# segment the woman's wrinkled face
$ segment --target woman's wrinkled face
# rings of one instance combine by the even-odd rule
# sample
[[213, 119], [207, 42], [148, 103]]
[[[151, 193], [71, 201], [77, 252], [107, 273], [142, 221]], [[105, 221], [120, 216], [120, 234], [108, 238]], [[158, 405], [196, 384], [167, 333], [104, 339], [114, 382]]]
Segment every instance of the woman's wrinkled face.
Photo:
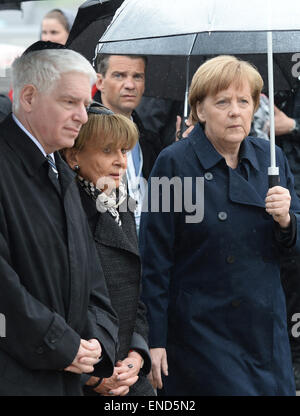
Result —
[[62, 44], [65, 45], [66, 42], [68, 38], [68, 33], [62, 24], [57, 20], [53, 18], [45, 18], [42, 22], [42, 27], [41, 40], [44, 41], [49, 41]]
[[101, 188], [102, 189], [107, 182], [108, 188], [112, 188], [112, 183], [114, 187], [118, 188], [121, 180], [126, 171], [127, 165], [127, 149], [119, 147], [115, 149], [111, 146], [109, 144], [104, 147], [96, 146], [95, 142], [92, 139], [84, 148], [77, 153], [77, 163], [80, 168], [79, 174], [85, 179], [91, 182]]
[[238, 89], [236, 85], [231, 84], [228, 89], [221, 91], [215, 95], [208, 95], [201, 103], [197, 103], [197, 114], [201, 122], [205, 124], [205, 132], [208, 138], [211, 142], [223, 147], [224, 146], [238, 145], [249, 134], [254, 111], [254, 104], [251, 93], [250, 87], [248, 82], [244, 82]]

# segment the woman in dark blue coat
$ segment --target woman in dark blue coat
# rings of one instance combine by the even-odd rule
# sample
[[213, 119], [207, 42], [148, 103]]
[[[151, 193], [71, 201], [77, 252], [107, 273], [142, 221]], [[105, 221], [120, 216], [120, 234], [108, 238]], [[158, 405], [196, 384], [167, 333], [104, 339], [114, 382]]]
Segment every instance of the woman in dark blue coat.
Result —
[[[221, 56], [208, 61], [199, 68], [192, 81], [189, 98], [195, 127], [189, 137], [166, 148], [160, 155], [153, 169], [149, 183], [149, 210], [143, 214], [140, 236], [140, 243], [143, 267], [143, 298], [147, 306], [150, 331], [149, 339], [153, 364], [152, 371], [153, 386], [164, 389], [166, 395], [294, 395], [295, 390], [287, 331], [285, 302], [280, 280], [278, 252], [293, 246], [299, 246], [298, 229], [300, 204], [294, 192], [293, 179], [283, 153], [277, 148], [277, 163], [280, 169], [280, 186], [268, 189], [269, 144], [267, 140], [248, 137], [253, 114], [258, 105], [260, 92], [263, 84], [260, 75], [251, 65], [233, 57]], [[167, 188], [168, 180], [174, 184]], [[164, 186], [157, 186], [160, 179]]]

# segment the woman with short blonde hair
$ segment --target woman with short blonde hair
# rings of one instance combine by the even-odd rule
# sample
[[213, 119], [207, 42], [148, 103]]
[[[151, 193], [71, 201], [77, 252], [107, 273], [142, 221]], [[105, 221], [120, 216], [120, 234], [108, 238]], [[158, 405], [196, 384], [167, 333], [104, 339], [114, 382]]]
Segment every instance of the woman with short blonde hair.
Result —
[[[205, 62], [194, 75], [190, 90], [190, 101], [195, 125], [188, 137], [173, 144], [160, 153], [149, 179], [148, 210], [142, 214], [140, 233], [140, 246], [143, 270], [143, 298], [148, 311], [149, 341], [152, 362], [151, 379], [154, 387], [163, 388], [167, 396], [262, 395], [295, 395], [295, 389], [286, 319], [285, 299], [281, 284], [278, 252], [294, 246], [299, 251], [300, 204], [293, 187], [293, 178], [284, 154], [278, 147], [276, 159], [280, 168], [280, 186], [268, 187], [268, 167], [270, 163], [269, 141], [248, 136], [263, 83], [260, 74], [248, 63], [229, 56], [221, 56]], [[157, 191], [154, 195], [155, 183], [151, 178], [166, 178], [170, 180], [176, 177], [181, 183], [181, 188], [171, 188], [169, 193]], [[166, 196], [175, 198], [167, 213], [163, 209]], [[162, 209], [151, 211], [151, 200]], [[178, 210], [178, 197], [182, 208]]]
[[79, 190], [100, 258], [112, 305], [116, 312], [119, 319], [119, 348], [113, 376], [101, 380], [96, 377], [89, 378], [84, 389], [86, 395], [100, 394], [105, 396], [120, 395], [154, 395], [154, 392], [146, 376], [152, 366], [147, 341], [148, 328], [144, 304], [140, 301], [141, 269], [135, 223], [133, 212], [136, 204], [127, 194], [126, 174], [127, 160], [127, 152], [134, 147], [138, 139], [138, 130], [134, 123], [125, 116], [114, 113], [100, 104], [94, 102], [88, 109], [88, 121], [81, 129], [73, 148], [64, 150], [65, 157], [69, 165], [76, 173]]
[[102, 148], [109, 146], [114, 149], [117, 148], [124, 148], [127, 150], [131, 150], [135, 145], [138, 139], [138, 133], [136, 125], [126, 117], [120, 114], [103, 114], [100, 118], [97, 114], [89, 113], [89, 122], [82, 126], [82, 127], [74, 145], [73, 149], [79, 151], [85, 147], [88, 143], [92, 144], [96, 147], [100, 146]]

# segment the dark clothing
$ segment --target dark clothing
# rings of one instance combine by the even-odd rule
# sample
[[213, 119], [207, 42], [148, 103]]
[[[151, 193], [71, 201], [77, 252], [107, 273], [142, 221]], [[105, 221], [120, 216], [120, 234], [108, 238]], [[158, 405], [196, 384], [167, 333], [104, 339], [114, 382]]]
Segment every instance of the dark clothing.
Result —
[[1, 122], [9, 115], [12, 110], [12, 104], [8, 96], [1, 94], [0, 95], [0, 122]]
[[281, 262], [281, 271], [282, 283], [284, 290], [286, 298], [287, 312], [287, 323], [289, 335], [291, 349], [293, 362], [300, 364], [300, 341], [299, 336], [295, 337], [293, 334], [292, 329], [295, 324], [294, 316], [300, 312], [300, 281], [300, 257], [298, 253], [291, 249], [289, 253], [282, 257]]
[[183, 102], [169, 99], [143, 96], [139, 106], [135, 109], [141, 119], [143, 124], [146, 129], [151, 131], [159, 136], [163, 147], [165, 147], [175, 142], [177, 114], [182, 117], [183, 111]]
[[142, 169], [143, 177], [148, 180], [152, 169], [158, 155], [163, 148], [161, 144], [160, 139], [158, 135], [150, 131], [145, 129], [137, 113], [134, 110], [132, 113], [132, 118], [134, 122], [137, 126], [139, 131], [139, 143], [142, 151], [143, 159], [143, 164]]
[[56, 164], [59, 174], [59, 185], [55, 176], [50, 179], [48, 162], [39, 149], [9, 116], [0, 126], [0, 300], [0, 312], [6, 316], [6, 337], [0, 339], [0, 395], [81, 395], [80, 375], [63, 371], [75, 359], [81, 339], [98, 338], [104, 351], [102, 361], [96, 365], [94, 375], [103, 377], [111, 375], [113, 370], [117, 333], [117, 319], [109, 301], [103, 274], [82, 205], [73, 173], [59, 155], [55, 153]]
[[[161, 144], [160, 137], [152, 131], [145, 129], [141, 120], [136, 111], [132, 111], [132, 118], [134, 122], [137, 126], [139, 131], [139, 142], [141, 149], [143, 157], [143, 163], [142, 170], [143, 176], [147, 181], [155, 161], [158, 155], [163, 148], [163, 145]], [[94, 100], [101, 103], [101, 94], [98, 90], [94, 96]]]
[[[287, 321], [293, 362], [300, 364], [300, 338], [293, 337], [292, 328], [295, 323], [293, 316], [300, 311], [300, 256], [293, 248], [284, 252], [284, 254], [281, 258], [281, 270], [282, 282], [285, 293], [287, 306]], [[300, 131], [276, 137], [276, 142], [283, 150], [287, 158], [295, 180], [295, 191], [300, 198]], [[281, 110], [290, 117], [295, 118], [300, 124], [300, 87], [297, 91], [285, 92], [279, 92], [276, 97], [276, 103]]]
[[[167, 347], [169, 376], [164, 378], [165, 395], [294, 395], [295, 391], [286, 323], [285, 301], [280, 279], [278, 252], [282, 247], [275, 237], [278, 230], [272, 218], [265, 210], [265, 197], [268, 191], [269, 141], [247, 137], [241, 145], [238, 169], [231, 169], [209, 141], [198, 123], [187, 139], [176, 143], [161, 151], [150, 177], [180, 178], [183, 184], [182, 194], [176, 189], [177, 210], [171, 205], [171, 212], [150, 212], [141, 214], [140, 244], [143, 272], [143, 297], [148, 313], [150, 347]], [[293, 188], [293, 179], [283, 153], [277, 148], [277, 158], [280, 169], [281, 186], [288, 188], [292, 197], [291, 209], [295, 213], [297, 245], [298, 252], [300, 248], [299, 232], [300, 204]], [[189, 196], [197, 207], [203, 202], [203, 218], [193, 223], [190, 205], [183, 195]], [[204, 187], [197, 186], [196, 178], [203, 180]], [[149, 202], [153, 185], [149, 182]], [[187, 178], [192, 178], [190, 186], [183, 180]], [[178, 204], [181, 200], [183, 211], [178, 210]], [[165, 195], [166, 191], [161, 190], [158, 195]], [[171, 187], [171, 202], [174, 195]]]
[[[138, 247], [134, 216], [126, 207], [127, 201], [122, 203], [119, 210], [122, 223], [120, 227], [108, 212], [98, 213], [95, 202], [81, 187], [80, 192], [84, 209], [85, 209], [100, 258], [112, 305], [119, 318], [119, 348], [116, 360], [122, 360], [126, 358], [130, 349], [135, 349], [143, 356], [144, 366], [140, 373], [140, 379], [130, 389], [129, 395], [154, 395], [154, 391], [146, 377], [151, 368], [151, 359], [147, 343], [148, 329], [145, 306], [140, 299], [141, 266]], [[127, 212], [122, 212], [124, 207]]]
[[[281, 147], [285, 154], [288, 160], [290, 168], [294, 176], [296, 193], [300, 198], [300, 131], [298, 132], [284, 135], [276, 137], [276, 143]], [[280, 110], [290, 117], [296, 119], [300, 124], [300, 88], [295, 92], [290, 92], [289, 94], [285, 94], [280, 99], [280, 95], [278, 92], [276, 102]]]

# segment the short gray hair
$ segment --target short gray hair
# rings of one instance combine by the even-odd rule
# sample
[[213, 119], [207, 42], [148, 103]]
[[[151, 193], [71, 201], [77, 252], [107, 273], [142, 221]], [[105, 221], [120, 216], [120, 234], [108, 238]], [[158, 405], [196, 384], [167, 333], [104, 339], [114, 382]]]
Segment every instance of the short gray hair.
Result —
[[12, 65], [11, 72], [12, 78], [13, 100], [13, 112], [19, 110], [19, 102], [21, 90], [25, 85], [32, 84], [36, 87], [39, 92], [47, 92], [52, 89], [60, 78], [62, 74], [74, 72], [82, 73], [88, 76], [91, 86], [95, 83], [97, 78], [94, 69], [87, 59], [75, 51], [67, 49], [47, 49], [29, 53], [16, 58]]

